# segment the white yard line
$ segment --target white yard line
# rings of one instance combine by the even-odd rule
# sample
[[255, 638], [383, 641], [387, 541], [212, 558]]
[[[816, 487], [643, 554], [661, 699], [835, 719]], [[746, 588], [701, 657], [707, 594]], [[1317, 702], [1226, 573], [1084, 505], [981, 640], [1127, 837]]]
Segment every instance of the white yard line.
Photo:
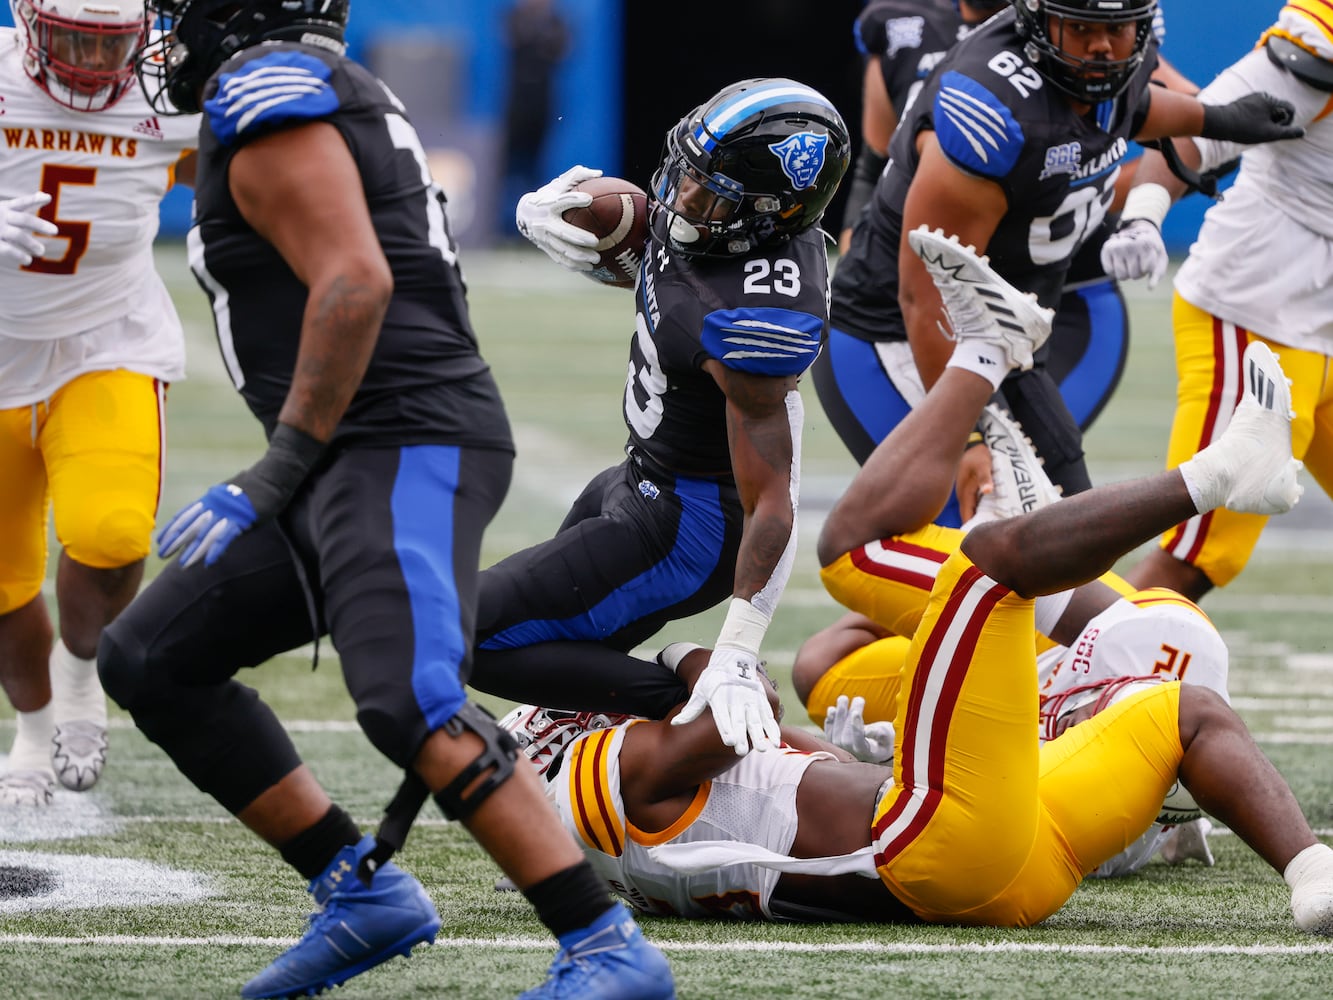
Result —
[[[1090, 955], [1234, 955], [1255, 956], [1333, 954], [1333, 943], [1315, 942], [1298, 945], [1232, 945], [1162, 946], [1090, 945], [1022, 942], [940, 943], [863, 941], [816, 943], [782, 941], [762, 942], [750, 941], [674, 942], [655, 939], [653, 943], [668, 953], [858, 953], [887, 955], [1036, 953]], [[194, 937], [114, 935], [63, 936], [17, 934], [0, 936], [0, 944], [31, 944], [35, 945], [171, 947], [228, 946], [287, 947], [298, 939], [223, 935]], [[545, 937], [502, 936], [493, 938], [441, 937], [433, 942], [437, 946], [503, 951], [549, 951], [553, 944]]]

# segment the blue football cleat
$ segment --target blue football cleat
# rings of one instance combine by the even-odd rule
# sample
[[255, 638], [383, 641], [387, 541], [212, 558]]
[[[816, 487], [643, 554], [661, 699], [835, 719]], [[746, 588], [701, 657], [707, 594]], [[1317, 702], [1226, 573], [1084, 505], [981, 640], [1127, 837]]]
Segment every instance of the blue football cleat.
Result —
[[672, 974], [664, 955], [646, 940], [628, 910], [618, 902], [589, 927], [587, 934], [559, 952], [549, 969], [548, 978], [544, 983], [522, 994], [519, 1000], [673, 1000], [676, 996]]
[[301, 939], [240, 990], [243, 998], [280, 998], [315, 995], [399, 954], [408, 955], [415, 944], [432, 941], [441, 926], [440, 916], [418, 880], [390, 862], [382, 865], [375, 873], [369, 888], [355, 874], [361, 859], [375, 847], [374, 837], [366, 836], [358, 844], [344, 848], [309, 888], [318, 907]]

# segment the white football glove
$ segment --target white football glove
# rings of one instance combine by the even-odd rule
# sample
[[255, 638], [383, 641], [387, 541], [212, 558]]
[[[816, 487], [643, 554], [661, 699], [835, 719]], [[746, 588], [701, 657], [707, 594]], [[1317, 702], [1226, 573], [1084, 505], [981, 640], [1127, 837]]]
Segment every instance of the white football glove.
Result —
[[520, 233], [559, 264], [571, 270], [588, 271], [595, 267], [600, 259], [595, 247], [598, 241], [597, 236], [564, 220], [563, 213], [572, 208], [588, 207], [592, 200], [591, 194], [571, 190], [580, 182], [603, 175], [602, 171], [576, 165], [538, 189], [522, 196], [517, 204], [516, 223]]
[[847, 695], [840, 695], [835, 704], [827, 709], [824, 725], [824, 737], [834, 745], [849, 752], [860, 761], [877, 764], [887, 763], [893, 759], [895, 731], [891, 723], [883, 722], [865, 724], [863, 716], [865, 704], [864, 698], [858, 695], [849, 701]]
[[733, 748], [738, 756], [745, 756], [751, 748], [762, 751], [777, 748], [781, 742], [781, 732], [768, 699], [768, 692], [757, 656], [751, 651], [739, 647], [718, 646], [712, 653], [708, 664], [700, 675], [684, 708], [672, 721], [672, 725], [682, 725], [692, 721], [701, 715], [705, 707], [710, 708], [722, 743]]
[[1148, 219], [1136, 218], [1123, 223], [1103, 244], [1100, 251], [1100, 261], [1107, 274], [1118, 280], [1129, 280], [1147, 277], [1148, 289], [1155, 287], [1167, 270], [1169, 258], [1158, 226]]
[[31, 194], [0, 201], [0, 259], [22, 266], [30, 264], [34, 257], [42, 257], [45, 253], [45, 245], [35, 237], [33, 233], [49, 236], [57, 235], [58, 229], [54, 224], [36, 215], [34, 211], [50, 203], [51, 196], [44, 192], [36, 192]]

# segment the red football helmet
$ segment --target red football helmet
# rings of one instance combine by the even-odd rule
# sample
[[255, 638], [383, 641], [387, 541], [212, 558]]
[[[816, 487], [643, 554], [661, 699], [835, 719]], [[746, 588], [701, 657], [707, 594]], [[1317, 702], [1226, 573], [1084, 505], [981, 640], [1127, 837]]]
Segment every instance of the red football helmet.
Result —
[[133, 66], [136, 53], [146, 44], [150, 27], [143, 0], [10, 0], [22, 52], [25, 73], [57, 102], [76, 111], [101, 111], [115, 104], [135, 82]]
[[629, 715], [589, 712], [566, 712], [524, 704], [514, 709], [500, 720], [499, 726], [513, 735], [521, 750], [535, 766], [539, 775], [545, 776], [547, 771], [573, 741], [588, 731], [616, 726], [630, 719]]

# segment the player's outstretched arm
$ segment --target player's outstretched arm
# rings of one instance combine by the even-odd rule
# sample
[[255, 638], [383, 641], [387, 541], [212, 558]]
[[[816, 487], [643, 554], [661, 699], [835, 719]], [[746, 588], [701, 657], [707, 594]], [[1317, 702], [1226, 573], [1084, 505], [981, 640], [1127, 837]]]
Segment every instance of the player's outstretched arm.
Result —
[[1179, 719], [1183, 755], [1178, 776], [1203, 811], [1221, 821], [1287, 880], [1292, 890], [1291, 907], [1298, 926], [1309, 933], [1333, 936], [1333, 850], [1317, 840], [1286, 781], [1254, 741], [1240, 717], [1213, 692], [1197, 685], [1181, 685]]

